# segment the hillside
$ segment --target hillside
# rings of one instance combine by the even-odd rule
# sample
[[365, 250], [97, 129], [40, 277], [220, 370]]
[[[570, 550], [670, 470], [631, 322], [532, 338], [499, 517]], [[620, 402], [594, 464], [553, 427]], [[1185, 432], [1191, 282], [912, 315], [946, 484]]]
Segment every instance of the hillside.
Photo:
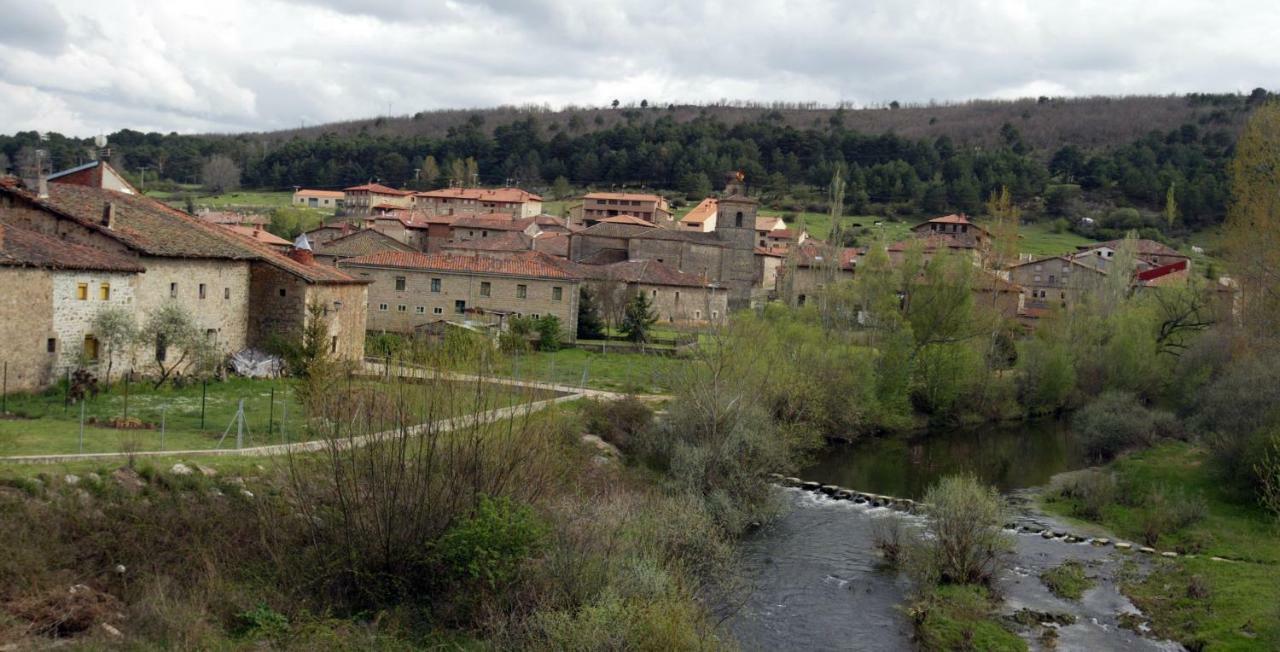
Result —
[[1187, 123], [1220, 125], [1237, 131], [1242, 123], [1249, 98], [1241, 95], [1145, 96], [980, 100], [958, 103], [853, 109], [789, 103], [761, 104], [745, 102], [704, 105], [656, 105], [642, 109], [634, 104], [598, 108], [572, 107], [556, 110], [539, 106], [505, 106], [493, 108], [425, 111], [411, 115], [362, 119], [286, 130], [222, 136], [274, 144], [298, 138], [313, 139], [326, 134], [401, 138], [412, 137], [439, 139], [480, 117], [483, 131], [492, 136], [494, 129], [533, 117], [541, 127], [575, 133], [593, 133], [626, 124], [638, 115], [644, 120], [667, 116], [677, 123], [687, 123], [701, 117], [714, 119], [730, 126], [764, 120], [799, 130], [830, 127], [833, 117], [850, 130], [868, 134], [892, 133], [911, 139], [947, 137], [958, 142], [981, 146], [998, 145], [1000, 127], [1006, 122], [1017, 126], [1029, 146], [1046, 151], [1069, 143], [1086, 148], [1107, 147], [1131, 141], [1153, 130], [1166, 131]]

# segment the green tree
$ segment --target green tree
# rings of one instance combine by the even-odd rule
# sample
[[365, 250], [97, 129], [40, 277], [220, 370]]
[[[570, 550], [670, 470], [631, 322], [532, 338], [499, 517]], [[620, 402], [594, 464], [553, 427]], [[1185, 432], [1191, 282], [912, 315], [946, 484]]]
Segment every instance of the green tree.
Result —
[[632, 342], [643, 343], [648, 341], [651, 329], [657, 321], [657, 317], [646, 294], [641, 291], [636, 291], [627, 303], [620, 328], [621, 332]]
[[561, 175], [556, 177], [553, 183], [551, 195], [558, 200], [564, 200], [572, 195], [572, 189], [568, 180], [565, 176]]
[[553, 315], [545, 315], [537, 320], [535, 327], [539, 335], [538, 346], [539, 350], [550, 352], [559, 350], [561, 347], [561, 327], [559, 318]]
[[1172, 228], [1178, 217], [1178, 209], [1175, 190], [1176, 182], [1170, 184], [1166, 192], [1165, 204], [1163, 213], [1168, 227]]
[[604, 329], [594, 293], [585, 285], [580, 288], [578, 310], [577, 333], [577, 339], [602, 339], [604, 335]]
[[1232, 268], [1242, 290], [1244, 320], [1254, 333], [1271, 335], [1276, 323], [1280, 323], [1280, 101], [1269, 100], [1254, 111], [1236, 143], [1235, 156], [1230, 165], [1231, 197], [1226, 223], [1225, 244]]
[[158, 370], [154, 386], [159, 389], [172, 375], [191, 369], [200, 374], [211, 372], [217, 353], [212, 341], [198, 328], [189, 312], [177, 302], [170, 302], [162, 305], [150, 313], [138, 333], [139, 344], [143, 346], [154, 345], [153, 359]]
[[115, 358], [127, 352], [136, 340], [138, 327], [132, 311], [120, 306], [112, 306], [100, 311], [95, 315], [92, 325], [92, 331], [104, 346], [107, 363], [105, 381], [109, 386]]
[[441, 176], [441, 170], [434, 155], [427, 155], [424, 159], [419, 171], [418, 179], [420, 187], [427, 189], [433, 189], [437, 187], [438, 181]]

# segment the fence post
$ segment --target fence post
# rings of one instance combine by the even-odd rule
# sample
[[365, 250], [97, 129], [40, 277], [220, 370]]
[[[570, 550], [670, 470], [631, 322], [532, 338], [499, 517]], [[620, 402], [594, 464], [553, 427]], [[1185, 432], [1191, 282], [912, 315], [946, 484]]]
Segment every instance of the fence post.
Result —
[[79, 453], [83, 453], [84, 435], [85, 413], [85, 405], [86, 401], [81, 400], [81, 404], [79, 430]]
[[286, 397], [282, 407], [282, 422], [280, 431], [282, 439], [282, 444], [287, 444], [286, 426], [287, 422], [287, 415], [288, 401]]
[[200, 429], [202, 432], [205, 428], [206, 402], [207, 394], [207, 378], [202, 380], [202, 397], [200, 417]]
[[129, 388], [132, 371], [131, 368], [125, 376], [125, 381], [123, 403], [123, 420], [128, 421], [128, 410]]
[[161, 408], [161, 418], [160, 441], [160, 450], [165, 450], [166, 418], [167, 405], [163, 405]]
[[0, 414], [7, 413], [7, 360], [3, 364], [3, 386], [0, 390]]
[[244, 398], [239, 399], [238, 411], [236, 415], [237, 433], [236, 446], [237, 450], [241, 449], [243, 445], [244, 415]]
[[274, 405], [274, 387], [270, 387], [269, 407], [268, 430], [267, 434], [268, 440], [273, 433]]
[[68, 367], [66, 374], [66, 386], [64, 392], [64, 414], [69, 410], [69, 393], [71, 385], [71, 369]]

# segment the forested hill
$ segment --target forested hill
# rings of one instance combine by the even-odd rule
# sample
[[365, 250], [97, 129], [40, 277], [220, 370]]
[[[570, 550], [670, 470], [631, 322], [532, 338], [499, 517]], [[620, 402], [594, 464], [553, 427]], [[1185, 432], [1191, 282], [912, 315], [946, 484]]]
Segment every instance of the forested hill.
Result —
[[[1123, 219], [1157, 227], [1155, 218], [1173, 198], [1178, 217], [1160, 227], [1168, 230], [1193, 229], [1221, 220], [1225, 202], [1225, 163], [1237, 133], [1250, 109], [1270, 96], [1264, 89], [1248, 94], [984, 101], [950, 105], [850, 109], [784, 105], [650, 106], [647, 102], [601, 109], [496, 108], [487, 110], [426, 112], [404, 117], [355, 121], [277, 132], [229, 135], [166, 135], [125, 130], [109, 135], [114, 162], [133, 172], [145, 168], [152, 179], [198, 183], [204, 163], [216, 154], [228, 156], [241, 168], [243, 186], [258, 188], [316, 187], [337, 188], [377, 178], [388, 185], [430, 187], [477, 170], [480, 184], [512, 183], [543, 192], [561, 177], [558, 186], [641, 187], [669, 190], [695, 197], [709, 191], [727, 170], [740, 169], [767, 200], [783, 206], [820, 211], [824, 188], [838, 168], [849, 176], [847, 208], [852, 213], [914, 214], [952, 210], [978, 212], [987, 194], [1005, 185], [1034, 213], [1072, 217], [1127, 206]], [[85, 160], [91, 142], [52, 134], [45, 144], [56, 170]], [[0, 153], [20, 169], [39, 142], [34, 131], [0, 137]]]

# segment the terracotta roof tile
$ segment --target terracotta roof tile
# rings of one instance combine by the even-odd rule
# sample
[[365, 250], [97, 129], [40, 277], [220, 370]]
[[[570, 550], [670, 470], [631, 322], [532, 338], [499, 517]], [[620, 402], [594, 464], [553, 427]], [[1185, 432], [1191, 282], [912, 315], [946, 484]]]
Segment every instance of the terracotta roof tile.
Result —
[[683, 272], [667, 264], [653, 260], [628, 260], [605, 265], [592, 265], [580, 264], [575, 267], [583, 277], [596, 280], [609, 280], [650, 285], [658, 285], [705, 288], [709, 286], [707, 280], [699, 275]]
[[320, 244], [315, 246], [315, 255], [332, 256], [343, 258], [356, 257], [384, 251], [415, 251], [412, 247], [380, 232], [372, 229], [363, 229]]
[[503, 203], [522, 203], [534, 201], [539, 202], [543, 201], [542, 197], [517, 188], [507, 187], [490, 189], [482, 188], [448, 188], [414, 193], [415, 197], [446, 199], [467, 199]]
[[291, 241], [279, 237], [263, 229], [243, 226], [236, 224], [220, 224], [221, 227], [250, 238], [267, 245], [276, 246], [292, 246]]
[[571, 280], [582, 278], [572, 271], [568, 264], [541, 253], [532, 252], [501, 258], [442, 253], [438, 254], [427, 254], [412, 252], [382, 252], [341, 261], [340, 267], [386, 267], [418, 270], [516, 276], [535, 278], [553, 278]]
[[642, 193], [626, 193], [604, 192], [591, 192], [583, 196], [583, 199], [591, 199], [634, 200], [650, 202], [659, 202], [664, 203], [665, 201], [662, 197], [656, 194]]
[[360, 185], [346, 188], [342, 192], [368, 192], [372, 194], [377, 194], [397, 196], [408, 196], [414, 194], [413, 191], [401, 190], [395, 189], [381, 184], [373, 183]]
[[310, 197], [336, 199], [342, 199], [344, 195], [343, 191], [318, 190], [310, 189], [300, 189], [293, 194], [297, 197]]
[[652, 228], [656, 228], [656, 225], [635, 215], [623, 214], [613, 216], [597, 220], [601, 223], [618, 224], [627, 224]]
[[442, 246], [446, 249], [459, 250], [502, 252], [511, 252], [528, 251], [532, 248], [533, 238], [520, 231], [505, 231], [489, 237], [477, 238], [464, 241], [448, 243]]
[[682, 223], [693, 224], [702, 224], [716, 216], [718, 208], [718, 199], [709, 197], [703, 200], [680, 220]]
[[514, 219], [510, 214], [502, 213], [486, 213], [488, 214], [465, 215], [457, 217], [450, 225], [454, 228], [467, 228], [510, 231], [522, 231], [528, 228], [530, 224], [535, 223], [536, 218], [528, 218]]
[[58, 270], [84, 270], [130, 272], [141, 272], [146, 271], [138, 261], [91, 247], [71, 243], [32, 231], [9, 225], [0, 224], [0, 267], [28, 267]]

